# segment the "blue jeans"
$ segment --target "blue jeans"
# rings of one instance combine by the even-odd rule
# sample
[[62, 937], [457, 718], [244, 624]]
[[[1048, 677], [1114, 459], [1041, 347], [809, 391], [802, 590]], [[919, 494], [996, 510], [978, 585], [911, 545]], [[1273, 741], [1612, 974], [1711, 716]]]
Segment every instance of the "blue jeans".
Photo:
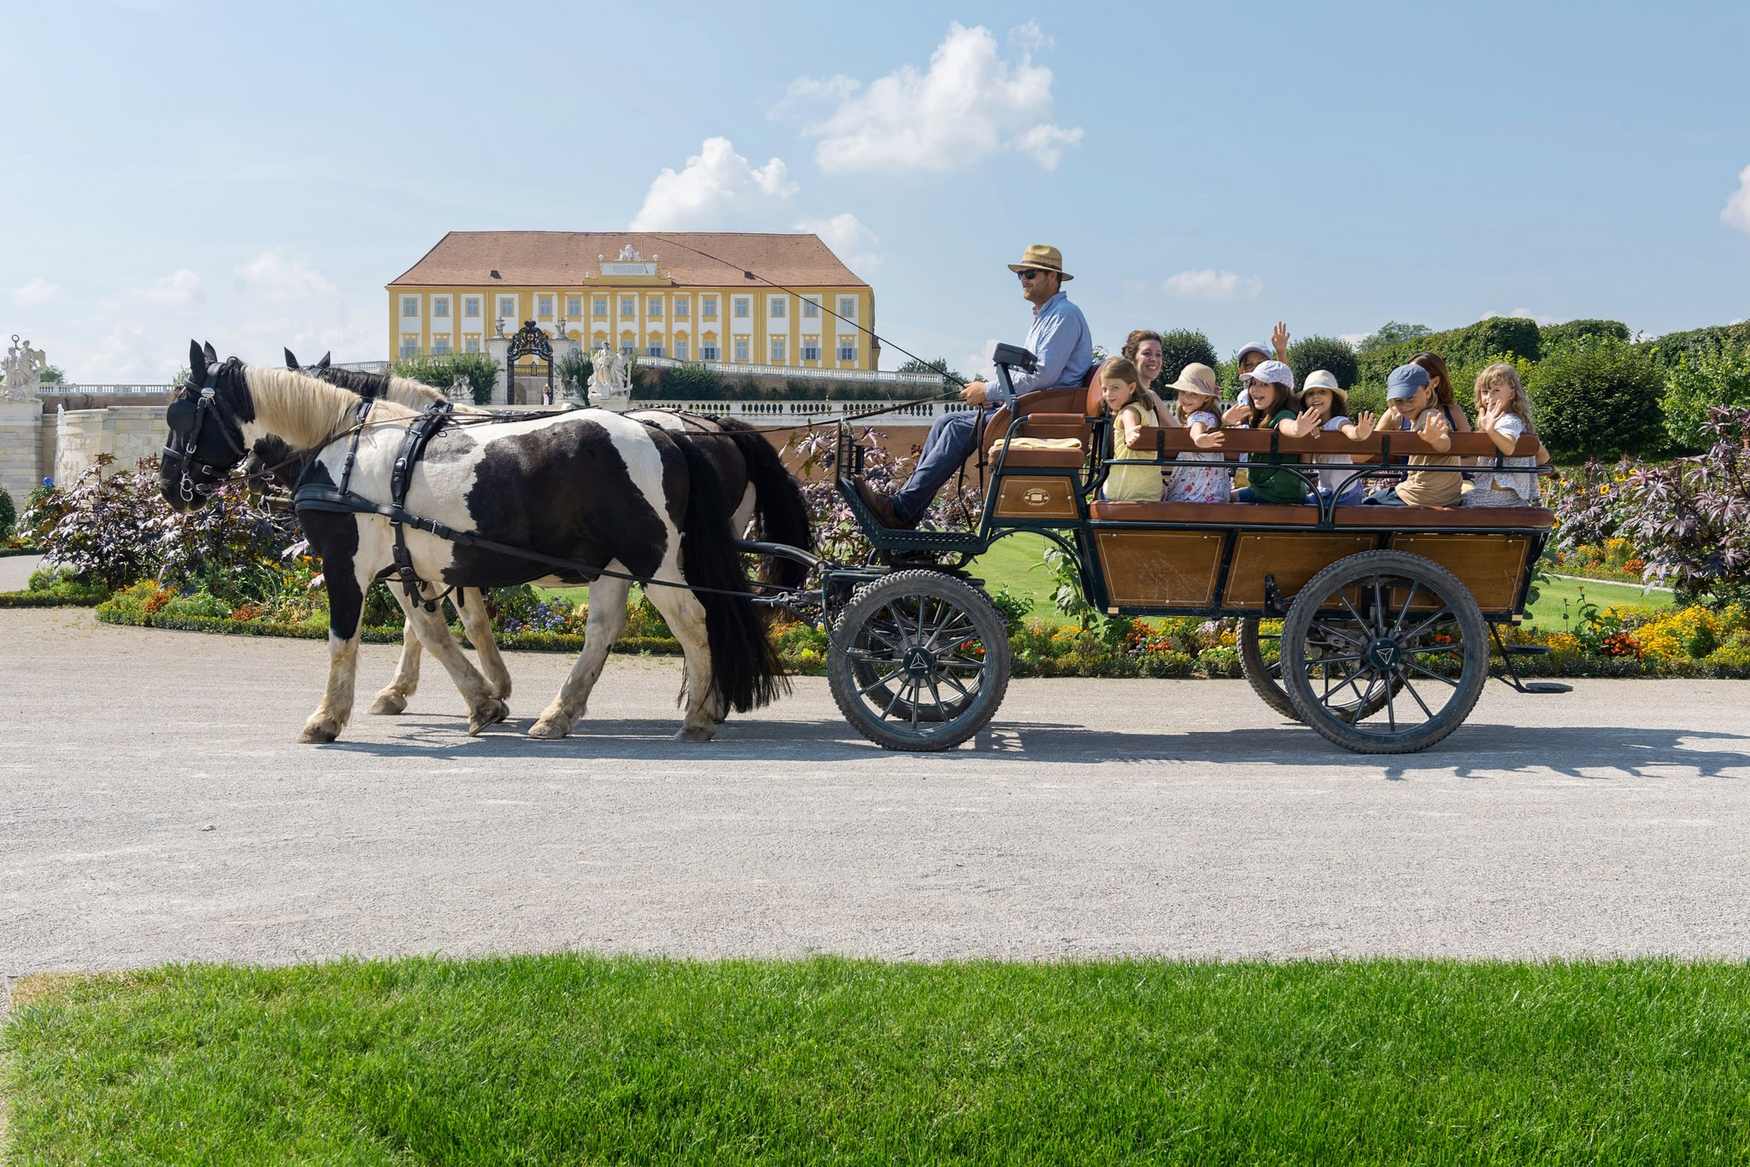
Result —
[[916, 520], [926, 511], [940, 488], [976, 449], [980, 410], [965, 410], [945, 414], [934, 421], [923, 445], [919, 461], [910, 478], [893, 497], [892, 502], [897, 516], [908, 522]]
[[1370, 494], [1362, 501], [1366, 504], [1375, 505], [1407, 506], [1397, 495], [1396, 488], [1393, 487]]
[[[1244, 503], [1253, 503], [1266, 502], [1278, 505], [1294, 505], [1286, 500], [1272, 499], [1264, 499], [1257, 496], [1252, 487], [1248, 486], [1234, 493], [1232, 497], [1233, 501]], [[1308, 495], [1299, 500], [1302, 504], [1314, 501], [1312, 496]]]

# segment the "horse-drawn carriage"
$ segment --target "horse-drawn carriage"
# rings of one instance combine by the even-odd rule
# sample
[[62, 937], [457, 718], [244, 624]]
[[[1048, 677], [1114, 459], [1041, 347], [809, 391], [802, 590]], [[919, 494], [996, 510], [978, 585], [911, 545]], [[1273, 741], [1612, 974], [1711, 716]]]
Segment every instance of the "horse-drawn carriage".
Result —
[[[835, 700], [849, 721], [868, 738], [888, 748], [937, 751], [963, 742], [991, 720], [1006, 690], [1011, 663], [1004, 622], [966, 567], [1000, 538], [1022, 531], [1043, 535], [1074, 557], [1088, 603], [1108, 615], [1238, 617], [1243, 672], [1266, 703], [1352, 751], [1385, 753], [1423, 750], [1464, 722], [1491, 671], [1491, 644], [1499, 653], [1501, 678], [1523, 692], [1560, 692], [1566, 685], [1520, 682], [1512, 657], [1528, 650], [1503, 641], [1498, 625], [1519, 621], [1554, 517], [1545, 509], [1337, 505], [1326, 495], [1315, 505], [1104, 501], [1100, 489], [1112, 466], [1110, 432], [1096, 384], [1035, 391], [991, 417], [981, 443], [989, 458], [989, 482], [977, 526], [965, 532], [889, 529], [879, 524], [855, 490], [864, 451], [847, 425], [839, 428], [836, 483], [877, 553], [866, 567], [822, 566], [827, 607], [835, 611], [828, 671]], [[1291, 439], [1271, 430], [1228, 431], [1225, 454], [1372, 455], [1349, 469], [1354, 480], [1390, 472], [1404, 456], [1436, 453], [1414, 434], [1380, 432], [1358, 441], [1331, 432]], [[1141, 444], [1158, 463], [1194, 449], [1185, 429], [1146, 429]], [[1498, 466], [1503, 456], [1485, 434], [1453, 434], [1450, 453]], [[998, 346], [999, 378], [1033, 361], [1025, 350]], [[1527, 437], [1515, 454], [1535, 454], [1537, 439]], [[1315, 466], [1284, 466], [1312, 481]], [[1417, 468], [1461, 474], [1456, 466]]]

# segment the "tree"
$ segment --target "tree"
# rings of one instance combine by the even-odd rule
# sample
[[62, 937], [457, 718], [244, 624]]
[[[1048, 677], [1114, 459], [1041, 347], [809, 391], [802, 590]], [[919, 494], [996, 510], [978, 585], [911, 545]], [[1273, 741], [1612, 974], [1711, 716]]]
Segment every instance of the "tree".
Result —
[[1713, 437], [1709, 415], [1710, 409], [1717, 406], [1750, 407], [1750, 350], [1726, 350], [1704, 351], [1682, 358], [1666, 377], [1663, 404], [1666, 433], [1673, 447], [1681, 451], [1697, 451], [1708, 446]]
[[1536, 415], [1536, 427], [1555, 459], [1567, 461], [1593, 457], [1604, 459], [1656, 451], [1664, 441], [1661, 401], [1663, 380], [1658, 366], [1646, 352], [1619, 340], [1603, 337], [1558, 350], [1533, 369], [1528, 387]]
[[951, 368], [945, 357], [939, 357], [929, 361], [913, 358], [906, 361], [899, 366], [898, 371], [902, 373], [936, 373], [943, 376], [945, 385], [949, 383], [962, 384], [971, 379]]
[[1206, 334], [1199, 330], [1185, 329], [1177, 329], [1162, 332], [1163, 368], [1160, 384], [1169, 384], [1177, 380], [1184, 368], [1191, 363], [1202, 363], [1214, 370], [1218, 364], [1216, 353]]
[[1356, 347], [1358, 354], [1364, 356], [1380, 348], [1421, 338], [1432, 334], [1432, 329], [1425, 325], [1392, 321], [1388, 321], [1373, 333], [1363, 339]]
[[57, 366], [47, 365], [40, 372], [39, 381], [44, 384], [62, 384], [66, 381], [64, 370]]
[[1313, 335], [1302, 338], [1291, 344], [1288, 352], [1289, 364], [1303, 381], [1310, 372], [1322, 369], [1333, 374], [1342, 388], [1346, 390], [1354, 386], [1359, 374], [1359, 362], [1356, 352], [1347, 342], [1337, 338]]

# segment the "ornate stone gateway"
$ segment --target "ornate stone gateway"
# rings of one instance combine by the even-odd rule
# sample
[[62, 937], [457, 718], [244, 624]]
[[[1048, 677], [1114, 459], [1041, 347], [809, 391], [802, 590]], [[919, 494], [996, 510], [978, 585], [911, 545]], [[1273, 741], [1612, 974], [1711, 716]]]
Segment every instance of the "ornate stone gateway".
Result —
[[[516, 405], [553, 404], [555, 400], [554, 379], [554, 362], [551, 339], [531, 318], [510, 339], [506, 350], [505, 379], [508, 403]], [[518, 389], [516, 374], [517, 361], [530, 356], [546, 363], [546, 387], [541, 401], [526, 400]]]

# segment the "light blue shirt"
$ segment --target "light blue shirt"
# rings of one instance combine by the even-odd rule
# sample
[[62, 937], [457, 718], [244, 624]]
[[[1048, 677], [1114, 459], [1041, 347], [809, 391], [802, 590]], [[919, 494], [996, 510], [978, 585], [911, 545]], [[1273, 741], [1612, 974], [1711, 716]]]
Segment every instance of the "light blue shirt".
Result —
[[[1011, 372], [1014, 394], [1018, 396], [1034, 390], [1080, 383], [1093, 364], [1091, 335], [1083, 313], [1060, 291], [1035, 309], [1033, 322], [1027, 334], [1025, 347], [1038, 358], [1039, 366], [1034, 373]], [[1006, 405], [1011, 400], [999, 380], [991, 380], [987, 390], [987, 401], [993, 405]]]

